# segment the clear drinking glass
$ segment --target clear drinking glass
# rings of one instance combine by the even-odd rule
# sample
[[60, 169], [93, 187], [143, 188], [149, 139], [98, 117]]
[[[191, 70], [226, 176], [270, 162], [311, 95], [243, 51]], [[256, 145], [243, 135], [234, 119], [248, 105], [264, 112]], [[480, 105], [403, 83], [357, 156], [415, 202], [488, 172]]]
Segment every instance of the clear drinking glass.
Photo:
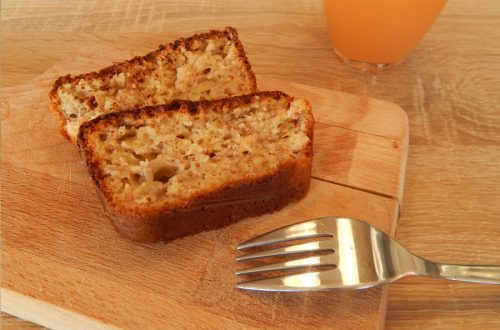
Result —
[[446, 4], [448, 0], [324, 0], [324, 9], [334, 50], [343, 61], [361, 69], [380, 69], [393, 66], [401, 62], [420, 42], [432, 25]]

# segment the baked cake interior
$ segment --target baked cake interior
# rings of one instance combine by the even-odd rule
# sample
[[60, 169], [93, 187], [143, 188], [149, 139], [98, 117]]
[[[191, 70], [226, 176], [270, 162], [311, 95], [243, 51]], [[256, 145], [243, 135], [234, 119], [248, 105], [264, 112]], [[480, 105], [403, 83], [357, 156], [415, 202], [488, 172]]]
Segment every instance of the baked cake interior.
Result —
[[134, 207], [145, 207], [184, 200], [190, 200], [193, 196], [218, 189], [240, 181], [271, 174], [287, 161], [303, 157], [304, 148], [309, 141], [307, 134], [308, 120], [308, 109], [304, 100], [298, 99], [291, 101], [285, 98], [261, 98], [254, 96], [257, 101], [234, 108], [224, 105], [212, 105], [199, 109], [196, 113], [188, 111], [185, 105], [176, 111], [165, 110], [149, 116], [124, 116], [118, 124], [111, 125], [104, 120], [97, 123], [89, 133], [87, 140], [102, 174], [104, 189], [109, 191], [117, 203]]
[[75, 139], [81, 124], [102, 114], [119, 110], [151, 105], [163, 104], [174, 99], [201, 100], [215, 99], [254, 92], [252, 80], [249, 76], [250, 72], [245, 68], [234, 41], [227, 37], [220, 37], [204, 40], [196, 40], [189, 50], [181, 46], [172, 51], [168, 48], [160, 51], [156, 56], [148, 56], [129, 62], [118, 72], [110, 72], [104, 76], [100, 75], [93, 78], [86, 76], [70, 82], [63, 83], [57, 90], [56, 94], [60, 101], [60, 108], [66, 120], [66, 130], [71, 139]]

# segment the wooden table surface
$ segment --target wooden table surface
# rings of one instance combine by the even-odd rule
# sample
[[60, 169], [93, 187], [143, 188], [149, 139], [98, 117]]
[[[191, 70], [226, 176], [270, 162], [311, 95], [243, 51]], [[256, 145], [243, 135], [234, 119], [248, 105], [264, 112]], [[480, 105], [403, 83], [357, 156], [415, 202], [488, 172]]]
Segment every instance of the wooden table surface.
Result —
[[[496, 0], [452, 0], [418, 48], [400, 65], [391, 71], [375, 74], [359, 72], [344, 65], [335, 56], [331, 48], [320, 1], [301, 0], [243, 1], [115, 1], [109, 0], [93, 1], [3, 0], [2, 5], [1, 60], [1, 87], [27, 83], [54, 64], [80, 48], [97, 43], [112, 43], [117, 46], [134, 49], [140, 54], [178, 37], [228, 25], [237, 27], [255, 72], [306, 84], [389, 100], [401, 105], [408, 112], [410, 123], [410, 148], [404, 199], [397, 239], [417, 254], [433, 260], [460, 263], [500, 264], [500, 3]], [[420, 278], [408, 278], [390, 286], [386, 327], [390, 329], [500, 329], [500, 286], [475, 285]], [[2, 313], [2, 329], [38, 329], [39, 327]]]

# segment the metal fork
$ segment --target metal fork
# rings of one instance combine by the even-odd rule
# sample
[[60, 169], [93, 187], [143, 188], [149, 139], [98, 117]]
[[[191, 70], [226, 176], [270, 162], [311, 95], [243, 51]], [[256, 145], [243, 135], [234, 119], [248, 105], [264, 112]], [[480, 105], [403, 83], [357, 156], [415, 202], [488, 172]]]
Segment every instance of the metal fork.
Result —
[[[423, 259], [413, 254], [381, 231], [366, 222], [348, 218], [326, 217], [298, 223], [281, 228], [251, 239], [239, 245], [238, 249], [243, 250], [302, 239], [328, 237], [328, 239], [248, 254], [237, 257], [237, 261], [244, 261], [262, 258], [314, 252], [325, 252], [321, 255], [275, 263], [238, 270], [237, 275], [297, 269], [305, 269], [306, 273], [284, 275], [243, 282], [236, 285], [239, 289], [270, 291], [314, 291], [345, 288], [354, 289], [370, 288], [395, 281], [405, 276], [414, 275], [477, 283], [500, 284], [500, 266], [442, 264]], [[312, 272], [312, 267], [320, 267]]]

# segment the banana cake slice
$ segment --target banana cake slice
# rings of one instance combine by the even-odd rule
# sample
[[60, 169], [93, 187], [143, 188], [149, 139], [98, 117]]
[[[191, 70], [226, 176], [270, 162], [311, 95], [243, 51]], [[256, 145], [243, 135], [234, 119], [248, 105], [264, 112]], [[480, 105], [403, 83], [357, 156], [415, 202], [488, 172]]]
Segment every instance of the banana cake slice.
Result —
[[74, 144], [81, 124], [102, 114], [118, 111], [125, 108], [134, 108], [143, 106], [163, 104], [175, 99], [198, 100], [210, 100], [251, 93], [256, 91], [256, 81], [235, 28], [228, 27], [222, 31], [212, 31], [185, 39], [181, 38], [146, 55], [107, 67], [99, 71], [74, 76], [68, 75], [57, 79], [49, 95], [52, 110], [57, 114], [62, 134]]
[[176, 100], [164, 105], [152, 106], [106, 114], [83, 124], [78, 135], [78, 146], [113, 225], [119, 233], [131, 240], [149, 242], [171, 239], [224, 226], [245, 217], [254, 216], [278, 210], [290, 202], [304, 196], [309, 186], [311, 169], [313, 129], [314, 122], [310, 105], [306, 100], [292, 97], [280, 92], [260, 92], [247, 95], [212, 101], [188, 101]]

